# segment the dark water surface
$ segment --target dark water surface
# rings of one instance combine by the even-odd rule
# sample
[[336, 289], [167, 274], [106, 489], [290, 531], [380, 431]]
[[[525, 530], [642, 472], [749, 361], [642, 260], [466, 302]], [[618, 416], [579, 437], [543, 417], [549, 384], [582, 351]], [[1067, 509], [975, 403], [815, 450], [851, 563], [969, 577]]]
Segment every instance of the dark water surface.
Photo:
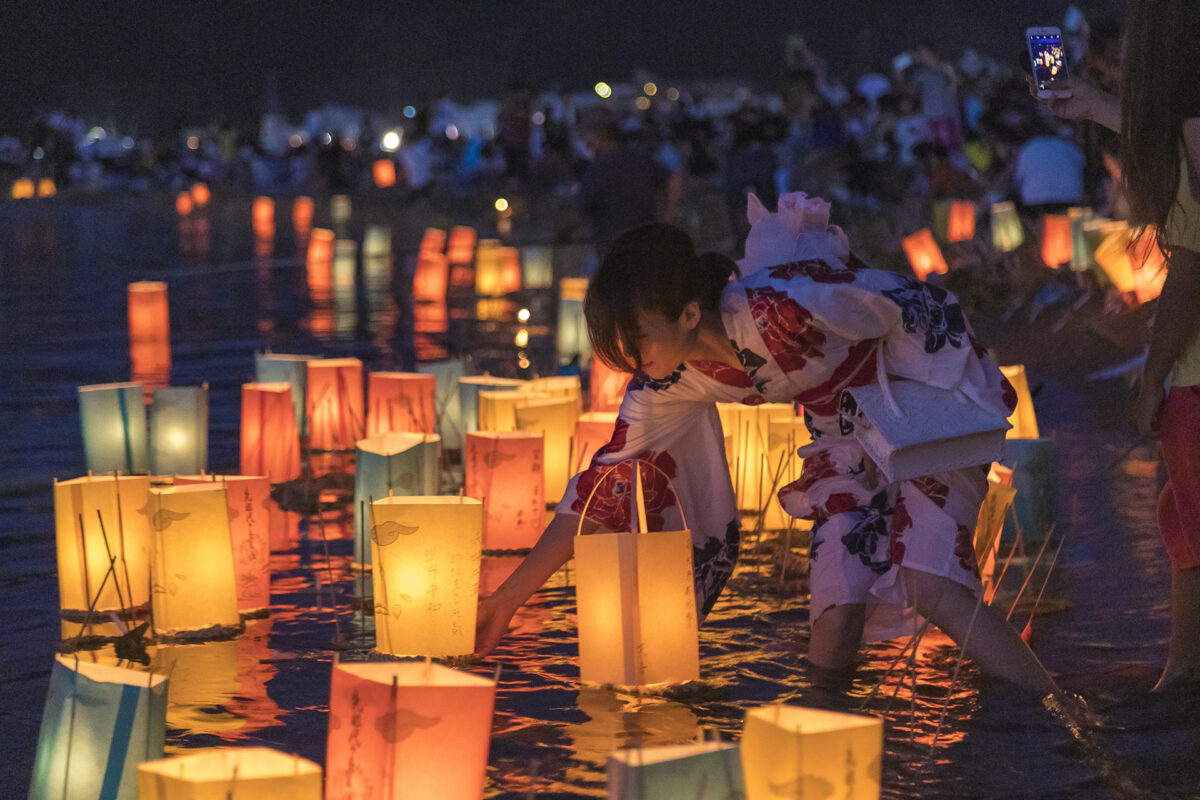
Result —
[[[240, 383], [252, 379], [255, 350], [359, 356], [369, 369], [409, 368], [416, 352], [467, 351], [495, 374], [517, 374], [512, 321], [477, 322], [467, 302], [442, 340], [414, 340], [405, 280], [412, 280], [408, 258], [426, 224], [460, 222], [423, 204], [362, 204], [346, 237], [360, 240], [364, 222], [390, 224], [397, 255], [391, 280], [359, 270], [355, 286], [326, 291], [309, 280], [282, 200], [275, 241], [255, 256], [248, 198], [219, 203], [183, 231], [170, 199], [60, 198], [49, 202], [0, 204], [0, 740], [0, 798], [26, 795], [52, 656], [62, 637], [78, 630], [58, 621], [51, 482], [84, 473], [75, 387], [129, 379], [126, 284], [144, 278], [170, 284], [173, 385], [211, 384], [210, 470], [236, 471]], [[1154, 526], [1157, 460], [1126, 424], [1121, 386], [1083, 383], [1083, 372], [1107, 363], [1078, 364], [1068, 355], [1090, 338], [1083, 326], [1068, 324], [1050, 336], [1048, 320], [995, 335], [1004, 363], [1028, 363], [1043, 429], [1056, 438], [1060, 463], [1059, 533], [1067, 539], [1032, 626], [1035, 648], [1053, 673], [1087, 700], [1091, 716], [1050, 714], [1037, 699], [984, 678], [968, 663], [952, 684], [958, 650], [938, 634], [925, 635], [914, 659], [900, 659], [902, 641], [869, 648], [847, 703], [886, 717], [883, 795], [890, 798], [1160, 798], [1197, 796], [1200, 785], [1200, 703], [1195, 697], [1148, 697], [1165, 651], [1167, 565]], [[701, 633], [702, 686], [660, 697], [579, 688], [570, 569], [562, 571], [516, 618], [516, 629], [493, 656], [501, 672], [486, 795], [499, 798], [604, 797], [604, 758], [615, 747], [688, 741], [702, 725], [736, 739], [745, 709], [778, 700], [800, 703], [828, 702], [809, 685], [801, 662], [809, 634], [801, 541], [793, 541], [784, 576], [784, 544], [775, 536], [746, 543], [747, 556]], [[323, 762], [329, 674], [336, 634], [369, 643], [374, 626], [362, 627], [349, 602], [354, 593], [349, 522], [337, 509], [326, 515], [324, 545], [315, 522], [305, 524], [296, 549], [273, 555], [272, 612], [233, 641], [151, 647], [154, 663], [172, 669], [168, 751], [223, 744], [265, 744]], [[553, 292], [515, 297], [534, 311], [529, 354], [535, 369], [552, 370]], [[515, 564], [514, 558], [485, 558], [483, 583], [494, 587]], [[1004, 583], [1013, 592], [1024, 575], [1015, 569]], [[1023, 627], [1030, 613], [1022, 606], [1013, 621]], [[318, 201], [318, 226], [329, 210]], [[474, 668], [490, 675], [494, 662]], [[94, 656], [112, 660], [111, 647]]]

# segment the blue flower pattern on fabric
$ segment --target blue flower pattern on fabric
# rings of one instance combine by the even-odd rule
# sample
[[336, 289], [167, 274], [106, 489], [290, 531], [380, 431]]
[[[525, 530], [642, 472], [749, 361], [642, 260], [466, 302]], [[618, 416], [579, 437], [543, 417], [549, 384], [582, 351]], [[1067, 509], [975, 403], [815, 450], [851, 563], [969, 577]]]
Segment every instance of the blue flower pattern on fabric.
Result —
[[685, 367], [681, 364], [681, 368], [674, 370], [671, 374], [664, 378], [660, 379], [654, 379], [644, 373], [638, 373], [631, 379], [626, 390], [629, 391], [647, 389], [654, 391], [663, 391], [676, 384], [682, 379], [682, 372]]
[[735, 519], [728, 524], [723, 541], [715, 537], [709, 537], [702, 548], [693, 544], [693, 561], [694, 581], [697, 596], [703, 598], [701, 615], [708, 615], [732, 573], [738, 556], [740, 539], [740, 523]]
[[[894, 511], [888, 504], [886, 489], [874, 495], [867, 505], [858, 507], [849, 513], [854, 517], [855, 521], [850, 531], [842, 536], [841, 541], [851, 555], [857, 555], [864, 565], [877, 574], [887, 573], [891, 563], [887, 545], [889, 541], [889, 521]], [[883, 541], [882, 547], [880, 543], [881, 537]]]
[[756, 391], [760, 394], [764, 394], [770, 379], [757, 377], [757, 371], [767, 363], [767, 359], [748, 347], [740, 347], [736, 341], [731, 339], [730, 342], [733, 347], [746, 375], [750, 378]]
[[962, 347], [967, 337], [966, 322], [958, 303], [948, 301], [948, 292], [942, 288], [908, 279], [901, 287], [891, 290], [885, 290], [881, 293], [902, 308], [902, 324], [907, 333], [923, 333], [925, 337], [925, 353], [936, 353], [948, 344], [956, 348]]

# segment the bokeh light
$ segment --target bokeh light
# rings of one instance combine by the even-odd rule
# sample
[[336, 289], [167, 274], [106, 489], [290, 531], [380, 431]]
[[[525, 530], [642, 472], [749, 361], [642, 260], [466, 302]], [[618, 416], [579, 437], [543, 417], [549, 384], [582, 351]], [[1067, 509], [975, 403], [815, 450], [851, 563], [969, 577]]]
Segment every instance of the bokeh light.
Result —
[[606, 82], [599, 82], [595, 84], [594, 89], [597, 95], [606, 99], [612, 96], [612, 89]]

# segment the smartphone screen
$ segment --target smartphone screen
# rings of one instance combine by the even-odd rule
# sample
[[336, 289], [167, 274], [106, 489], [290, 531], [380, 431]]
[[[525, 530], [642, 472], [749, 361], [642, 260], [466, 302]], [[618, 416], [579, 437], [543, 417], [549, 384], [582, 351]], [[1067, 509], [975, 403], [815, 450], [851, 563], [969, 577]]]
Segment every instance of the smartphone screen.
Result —
[[1032, 34], [1027, 37], [1034, 79], [1038, 89], [1043, 90], [1051, 89], [1054, 82], [1067, 77], [1067, 68], [1061, 34]]

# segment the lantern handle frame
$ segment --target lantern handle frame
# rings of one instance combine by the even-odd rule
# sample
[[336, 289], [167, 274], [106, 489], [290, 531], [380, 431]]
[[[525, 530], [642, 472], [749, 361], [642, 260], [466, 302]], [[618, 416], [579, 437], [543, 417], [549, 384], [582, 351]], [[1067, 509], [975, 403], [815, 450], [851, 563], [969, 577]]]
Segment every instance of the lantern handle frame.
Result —
[[[635, 468], [642, 464], [648, 465], [666, 480], [677, 500], [677, 505], [684, 530], [692, 530], [687, 522], [682, 500], [671, 478], [657, 464], [647, 459], [633, 458], [622, 460], [610, 465], [591, 490], [580, 513], [576, 536], [581, 536], [583, 524], [587, 510], [595, 494], [604, 481], [611, 477], [619, 466], [627, 462], [632, 463]], [[632, 483], [637, 487], [630, 495], [631, 527], [632, 529], [632, 519], [633, 503], [641, 499], [639, 506], [644, 506], [644, 492], [639, 474], [635, 476], [631, 470]], [[642, 533], [639, 531], [628, 531], [632, 533]]]

